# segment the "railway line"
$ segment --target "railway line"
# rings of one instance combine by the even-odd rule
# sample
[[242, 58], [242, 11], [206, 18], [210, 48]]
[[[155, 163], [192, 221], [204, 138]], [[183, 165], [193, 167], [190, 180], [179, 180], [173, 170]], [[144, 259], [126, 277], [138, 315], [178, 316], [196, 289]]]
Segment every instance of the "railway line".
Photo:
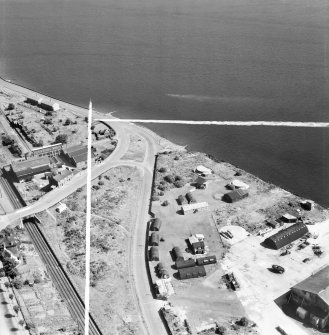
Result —
[[[85, 306], [83, 301], [74, 287], [71, 281], [67, 275], [41, 231], [37, 224], [37, 220], [34, 218], [30, 218], [23, 221], [26, 229], [30, 235], [35, 246], [43, 260], [52, 279], [62, 298], [65, 300], [72, 317], [77, 323], [80, 331], [84, 331], [84, 326]], [[91, 315], [90, 314], [89, 335], [103, 335]]]
[[23, 207], [23, 205], [15, 193], [8, 181], [0, 175], [0, 185], [5, 192], [8, 196], [10, 201], [15, 209], [18, 209]]

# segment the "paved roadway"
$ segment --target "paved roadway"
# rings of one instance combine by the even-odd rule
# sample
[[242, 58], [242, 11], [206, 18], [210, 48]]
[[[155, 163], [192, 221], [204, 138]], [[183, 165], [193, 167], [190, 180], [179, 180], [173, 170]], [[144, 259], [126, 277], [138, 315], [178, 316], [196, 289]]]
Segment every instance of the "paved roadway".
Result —
[[[115, 131], [118, 141], [118, 145], [111, 155], [102, 163], [93, 167], [92, 174], [93, 179], [112, 168], [120, 166], [130, 166], [139, 168], [141, 170], [144, 182], [140, 191], [139, 203], [137, 209], [134, 231], [134, 237], [130, 254], [129, 262], [132, 266], [133, 275], [138, 303], [142, 317], [143, 323], [141, 328], [141, 332], [146, 335], [163, 335], [167, 334], [166, 330], [159, 316], [158, 311], [163, 302], [153, 299], [151, 294], [145, 262], [145, 242], [146, 224], [149, 219], [149, 215], [148, 211], [151, 194], [151, 190], [155, 155], [160, 147], [160, 138], [154, 133], [148, 129], [127, 123], [108, 122]], [[25, 216], [30, 215], [45, 210], [54, 205], [78, 189], [86, 184], [86, 171], [82, 171], [81, 175], [76, 175], [69, 184], [59, 189], [56, 189], [42, 197], [39, 201], [30, 206], [19, 209], [0, 218], [0, 230], [10, 223]], [[135, 133], [144, 138], [146, 145], [144, 161], [140, 163], [130, 160], [122, 160], [122, 158], [129, 148], [129, 134]], [[25, 88], [13, 84], [0, 79], [0, 87], [27, 96], [32, 96], [37, 93]], [[60, 106], [68, 109], [78, 115], [84, 117], [88, 115], [88, 110], [78, 106], [71, 105], [56, 99], [50, 99], [54, 102], [58, 102]], [[104, 118], [104, 114], [93, 112], [93, 118]], [[41, 94], [37, 94], [38, 97], [46, 97]]]

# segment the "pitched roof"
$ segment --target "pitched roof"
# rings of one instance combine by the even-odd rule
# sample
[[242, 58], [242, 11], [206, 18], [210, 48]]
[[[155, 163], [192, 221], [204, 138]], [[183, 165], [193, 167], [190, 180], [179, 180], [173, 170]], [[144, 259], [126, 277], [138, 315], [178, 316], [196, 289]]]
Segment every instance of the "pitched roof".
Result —
[[297, 284], [293, 287], [299, 290], [310, 292], [317, 295], [329, 305], [329, 266], [326, 266], [326, 267]]
[[67, 170], [63, 170], [60, 174], [58, 174], [52, 178], [55, 179], [53, 180], [59, 181], [64, 179], [69, 176], [73, 174], [71, 171]]
[[49, 165], [50, 164], [49, 157], [45, 156], [41, 156], [43, 157], [33, 157], [26, 160], [20, 161], [15, 161], [11, 164], [14, 171], [16, 174], [18, 171], [22, 171], [31, 168], [37, 168], [43, 166]]

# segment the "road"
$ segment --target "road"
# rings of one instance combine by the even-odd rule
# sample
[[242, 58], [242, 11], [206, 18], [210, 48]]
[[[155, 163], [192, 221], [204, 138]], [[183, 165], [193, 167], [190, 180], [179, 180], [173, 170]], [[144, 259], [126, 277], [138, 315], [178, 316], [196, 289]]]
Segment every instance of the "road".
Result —
[[[142, 174], [143, 183], [140, 192], [139, 202], [137, 207], [132, 245], [130, 249], [130, 255], [129, 264], [131, 264], [133, 277], [135, 286], [136, 298], [141, 314], [143, 322], [140, 330], [142, 334], [149, 335], [166, 335], [167, 332], [159, 316], [158, 311], [163, 302], [153, 299], [150, 289], [145, 261], [145, 237], [147, 222], [149, 219], [149, 204], [151, 193], [155, 156], [160, 148], [160, 144], [161, 138], [151, 131], [145, 128], [128, 123], [112, 122], [108, 122], [115, 131], [118, 142], [117, 146], [110, 156], [100, 164], [94, 166], [92, 170], [92, 179], [96, 178], [110, 169], [120, 166], [130, 166], [139, 168]], [[54, 190], [44, 196], [33, 205], [16, 210], [16, 211], [0, 217], [0, 229], [2, 229], [10, 223], [29, 215], [45, 210], [54, 205], [78, 189], [86, 184], [86, 171], [82, 171], [81, 175], [76, 175], [69, 184]], [[129, 148], [130, 138], [129, 134], [137, 134], [145, 140], [145, 153], [143, 162], [136, 162], [132, 160], [123, 160], [122, 158]], [[26, 88], [18, 86], [0, 79], [0, 86], [10, 91], [16, 92], [25, 96], [31, 96], [36, 95], [47, 99], [47, 97], [32, 91]], [[84, 108], [66, 103], [56, 99], [51, 99], [53, 103], [57, 102], [62, 107], [68, 109], [78, 115], [84, 117], [88, 115], [88, 110]], [[94, 111], [93, 118], [104, 118], [104, 115]]]

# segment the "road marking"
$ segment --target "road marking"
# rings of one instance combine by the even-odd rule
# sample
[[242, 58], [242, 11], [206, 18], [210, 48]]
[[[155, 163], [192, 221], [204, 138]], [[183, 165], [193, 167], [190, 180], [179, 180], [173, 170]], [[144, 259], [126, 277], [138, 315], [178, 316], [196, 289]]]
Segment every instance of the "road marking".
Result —
[[120, 119], [114, 118], [112, 119], [97, 119], [95, 120], [104, 122], [133, 123], [149, 123], [172, 124], [177, 124], [200, 125], [207, 125], [230, 126], [254, 126], [289, 127], [317, 128], [329, 128], [329, 122], [304, 122], [282, 121], [204, 121], [182, 120], [163, 120], [141, 119]]

